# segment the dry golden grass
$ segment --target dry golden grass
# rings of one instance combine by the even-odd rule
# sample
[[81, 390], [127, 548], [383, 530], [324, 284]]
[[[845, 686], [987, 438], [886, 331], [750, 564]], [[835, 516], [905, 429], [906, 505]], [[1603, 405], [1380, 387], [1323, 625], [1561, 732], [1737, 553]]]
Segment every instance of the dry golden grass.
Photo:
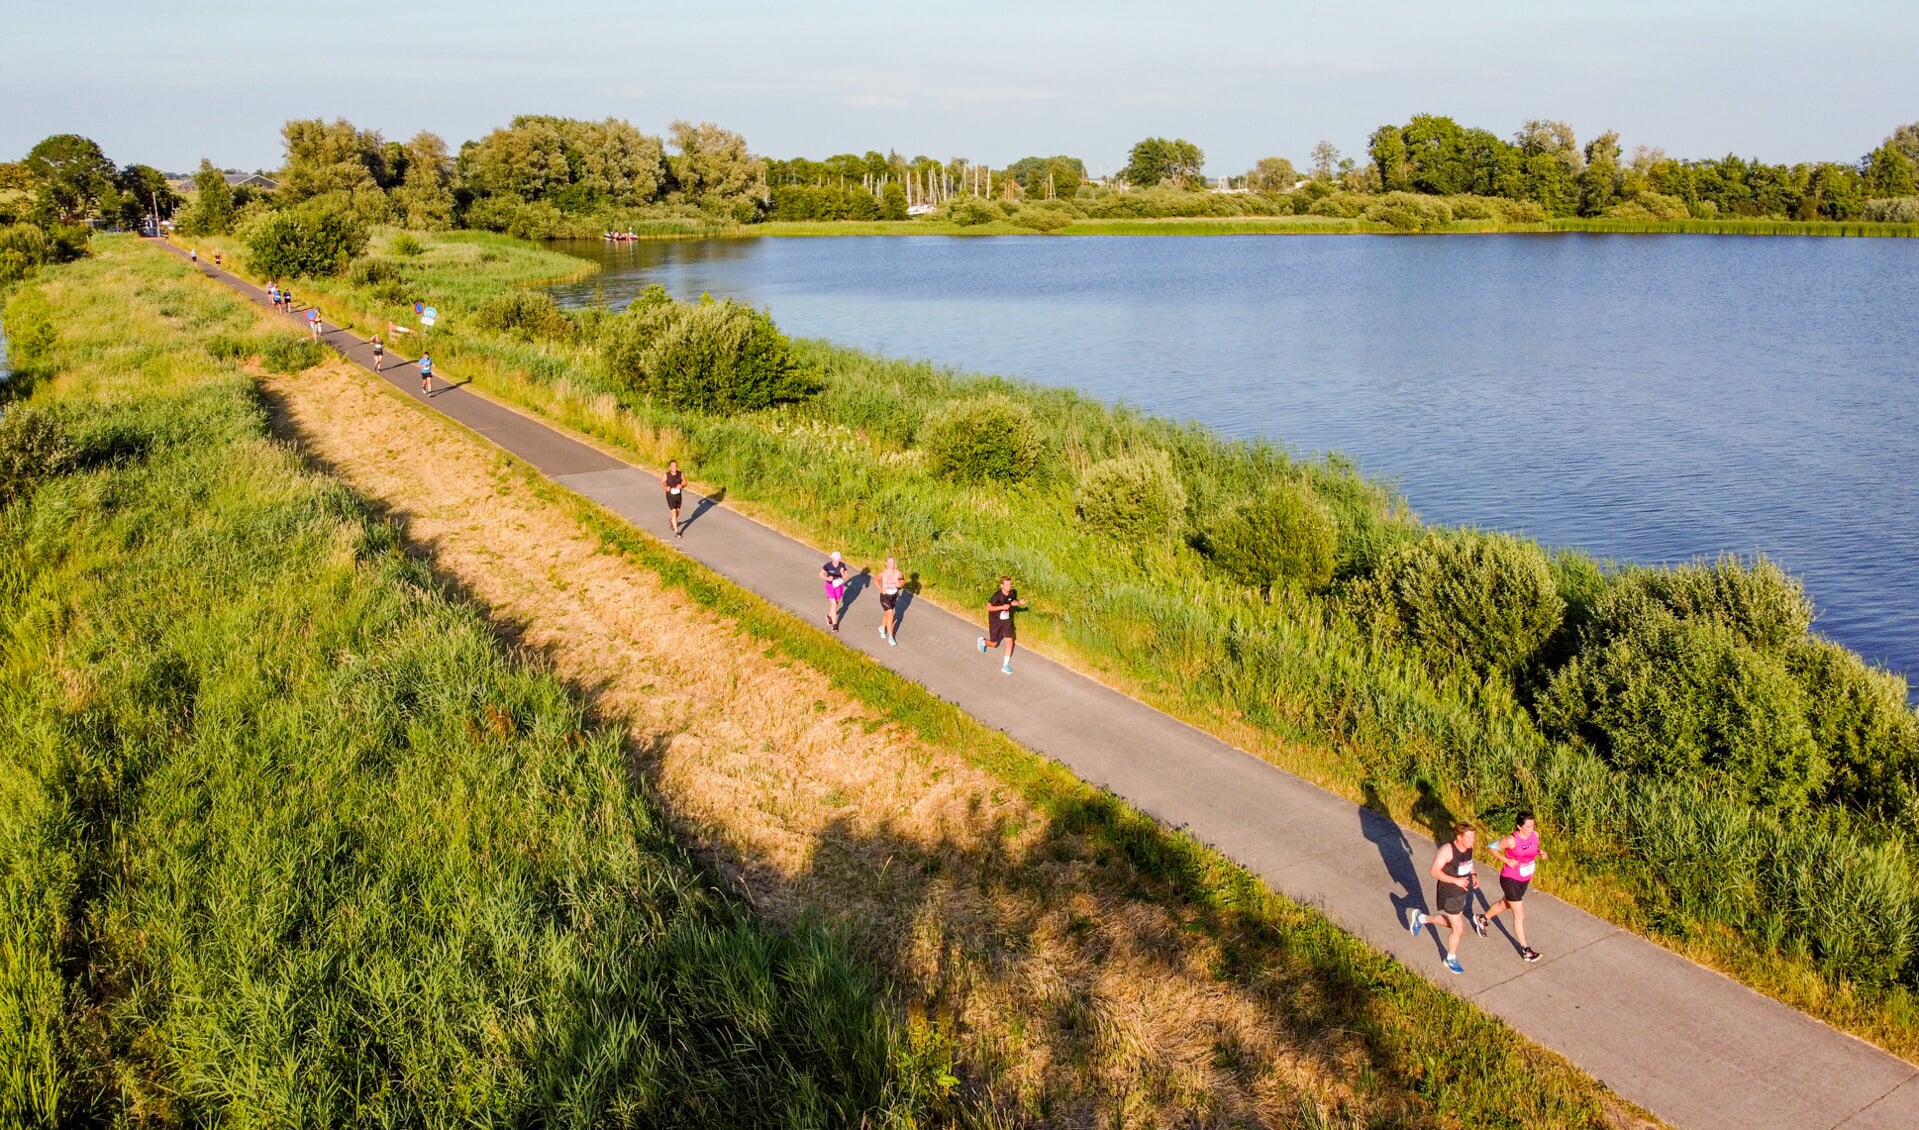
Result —
[[[1156, 886], [1110, 848], [1063, 828], [957, 752], [934, 747], [877, 717], [814, 670], [789, 660], [623, 556], [611, 552], [519, 466], [448, 422], [409, 406], [342, 361], [294, 378], [265, 379], [282, 431], [403, 524], [407, 542], [493, 613], [503, 632], [584, 691], [600, 716], [627, 726], [638, 770], [708, 862], [773, 920], [831, 922], [888, 972], [916, 1027], [950, 1041], [989, 1123], [1082, 1126], [1453, 1124], [1367, 1035], [1350, 1026], [1352, 986], [1317, 982], [1312, 961], [1251, 960], [1196, 922], [1205, 912], [1153, 894]], [[1631, 1121], [1622, 1106], [1574, 1101], [1575, 1121]], [[1559, 1087], [1573, 1073], [1545, 1052]]]

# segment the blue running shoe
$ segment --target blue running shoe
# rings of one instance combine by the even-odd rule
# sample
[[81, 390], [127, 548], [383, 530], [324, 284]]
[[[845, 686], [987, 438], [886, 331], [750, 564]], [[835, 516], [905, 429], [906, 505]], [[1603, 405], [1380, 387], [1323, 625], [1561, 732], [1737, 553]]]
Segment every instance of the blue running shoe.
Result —
[[1449, 954], [1445, 960], [1445, 965], [1448, 970], [1455, 974], [1463, 974], [1463, 967], [1455, 955]]
[[1416, 938], [1420, 935], [1423, 923], [1423, 914], [1415, 907], [1408, 907], [1406, 913], [1406, 920], [1412, 936]]

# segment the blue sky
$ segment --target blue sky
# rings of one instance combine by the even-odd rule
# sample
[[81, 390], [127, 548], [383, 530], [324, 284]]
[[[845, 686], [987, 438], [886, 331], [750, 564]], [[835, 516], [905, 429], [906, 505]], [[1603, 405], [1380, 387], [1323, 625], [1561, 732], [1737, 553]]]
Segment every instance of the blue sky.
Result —
[[430, 128], [456, 146], [521, 113], [625, 118], [656, 134], [675, 118], [719, 121], [769, 157], [879, 149], [1004, 164], [1028, 154], [1077, 154], [1095, 171], [1117, 169], [1132, 142], [1149, 135], [1184, 136], [1205, 149], [1211, 174], [1238, 172], [1265, 154], [1301, 162], [1322, 137], [1357, 157], [1377, 124], [1431, 111], [1508, 136], [1528, 117], [1566, 118], [1584, 139], [1614, 127], [1626, 148], [1650, 143], [1682, 157], [1738, 154], [1780, 161], [1858, 158], [1900, 122], [1919, 120], [1919, 4], [1838, 0], [1814, 6], [1768, 0], [1555, 5], [1512, 2], [1309, 4], [960, 0], [942, 3], [769, 3], [720, 0], [666, 5], [608, 0], [247, 3], [0, 0], [0, 159], [12, 159], [51, 132], [91, 135], [114, 160], [187, 170], [203, 155], [230, 167], [275, 167], [281, 158], [277, 129], [289, 117], [344, 117], [396, 140]]

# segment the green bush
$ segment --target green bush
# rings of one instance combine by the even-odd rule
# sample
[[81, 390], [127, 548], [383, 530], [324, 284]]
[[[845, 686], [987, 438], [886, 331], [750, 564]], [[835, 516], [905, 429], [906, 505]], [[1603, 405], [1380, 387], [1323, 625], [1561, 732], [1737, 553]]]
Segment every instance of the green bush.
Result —
[[348, 277], [354, 285], [375, 287], [404, 281], [405, 275], [399, 266], [391, 261], [377, 258], [363, 258], [354, 263]]
[[563, 340], [571, 335], [575, 325], [559, 308], [551, 296], [542, 291], [515, 289], [498, 295], [484, 303], [476, 313], [474, 320], [478, 327], [508, 334], [524, 341], [540, 339]]
[[629, 389], [677, 408], [729, 414], [802, 399], [814, 390], [793, 359], [790, 342], [766, 314], [731, 300], [716, 302], [709, 297], [696, 304], [674, 302], [661, 287], [651, 287], [602, 332], [603, 357], [611, 375]]
[[0, 286], [26, 278], [55, 258], [54, 242], [43, 228], [31, 223], [22, 222], [0, 225]]
[[0, 414], [0, 509], [29, 494], [40, 481], [69, 469], [75, 458], [75, 447], [60, 416], [49, 409], [17, 405]]
[[1357, 218], [1363, 214], [1369, 202], [1368, 197], [1342, 192], [1336, 192], [1314, 201], [1305, 213], [1311, 215], [1350, 219]]
[[365, 249], [369, 238], [366, 226], [349, 211], [315, 206], [304, 206], [268, 215], [254, 225], [248, 237], [249, 265], [255, 273], [271, 278], [293, 278], [341, 274]]
[[408, 257], [420, 256], [425, 251], [425, 245], [411, 233], [401, 232], [390, 241], [389, 247], [393, 254]]
[[36, 289], [23, 289], [11, 297], [0, 312], [0, 324], [7, 334], [9, 362], [17, 373], [39, 369], [48, 362], [58, 335], [52, 317], [52, 310], [43, 293]]
[[1200, 543], [1202, 551], [1218, 567], [1239, 582], [1267, 590], [1291, 584], [1309, 592], [1322, 588], [1331, 580], [1338, 552], [1338, 526], [1332, 511], [1309, 484], [1299, 480], [1281, 483], [1230, 510], [1206, 531]]
[[223, 333], [215, 335], [205, 340], [204, 346], [210, 356], [217, 360], [230, 362], [243, 360], [261, 352], [261, 342], [247, 336]]
[[1605, 212], [1606, 217], [1611, 218], [1650, 221], [1672, 221], [1688, 219], [1690, 212], [1684, 201], [1678, 198], [1653, 192], [1642, 192], [1630, 199], [1612, 207]]
[[1170, 456], [1161, 450], [1103, 460], [1089, 468], [1081, 483], [1076, 508], [1082, 525], [1089, 530], [1118, 540], [1142, 544], [1161, 543], [1180, 534], [1186, 505], [1186, 494], [1174, 471]]
[[1444, 198], [1405, 192], [1392, 192], [1367, 205], [1361, 214], [1363, 218], [1371, 222], [1384, 224], [1400, 232], [1419, 232], [1439, 230], [1453, 222], [1453, 211]]
[[967, 482], [1019, 482], [1031, 477], [1038, 468], [1044, 451], [1044, 437], [1029, 407], [1001, 393], [989, 393], [983, 396], [949, 403], [929, 414], [918, 439], [940, 475]]
[[1902, 197], [1867, 200], [1863, 208], [1862, 218], [1867, 221], [1888, 223], [1919, 224], [1919, 196]]
[[989, 201], [975, 196], [963, 195], [954, 198], [942, 205], [936, 214], [937, 219], [960, 226], [976, 226], [1001, 220], [1005, 217], [998, 207]]
[[1885, 820], [1919, 817], [1919, 716], [1907, 704], [1907, 682], [1901, 677], [1872, 669], [1854, 653], [1824, 639], [1808, 638], [1788, 654], [1787, 664], [1804, 690], [1807, 720], [1814, 739], [1831, 764], [1832, 776], [1827, 788], [1827, 798]]
[[1555, 675], [1537, 705], [1541, 725], [1549, 731], [1586, 739], [1616, 768], [1638, 777], [1681, 777], [1700, 781], [1761, 806], [1786, 811], [1799, 809], [1825, 785], [1830, 769], [1807, 721], [1804, 692], [1781, 658], [1755, 649], [1725, 622], [1710, 618], [1682, 619], [1663, 609], [1653, 608], [1607, 636], [1601, 646], [1586, 648]]
[[1549, 559], [1536, 544], [1505, 535], [1468, 531], [1450, 536], [1433, 534], [1386, 557], [1371, 576], [1354, 584], [1348, 604], [1361, 624], [1389, 642], [1414, 645], [1427, 656], [1447, 657], [1482, 675], [1497, 673], [1515, 681], [1560, 625], [1566, 607], [1557, 592]]
[[1077, 198], [1072, 204], [1092, 217], [1113, 219], [1192, 217], [1228, 218], [1242, 216], [1289, 215], [1293, 210], [1292, 203], [1282, 197], [1250, 194], [1227, 194], [1162, 185], [1123, 192], [1093, 189]]
[[320, 364], [327, 358], [329, 350], [325, 345], [313, 339], [302, 337], [275, 336], [261, 351], [262, 366], [270, 372], [286, 374], [296, 374]]
[[1710, 565], [1698, 562], [1668, 569], [1636, 568], [1616, 577], [1596, 606], [1590, 631], [1600, 643], [1609, 635], [1626, 630], [1649, 615], [1662, 611], [1680, 619], [1710, 620], [1724, 625], [1746, 644], [1765, 651], [1779, 652], [1806, 639], [1814, 611], [1801, 583], [1762, 555], [1748, 564], [1734, 555], [1724, 555]]
[[1036, 203], [1019, 205], [1015, 210], [1010, 221], [1021, 227], [1044, 233], [1053, 233], [1071, 225], [1079, 218], [1066, 207]]

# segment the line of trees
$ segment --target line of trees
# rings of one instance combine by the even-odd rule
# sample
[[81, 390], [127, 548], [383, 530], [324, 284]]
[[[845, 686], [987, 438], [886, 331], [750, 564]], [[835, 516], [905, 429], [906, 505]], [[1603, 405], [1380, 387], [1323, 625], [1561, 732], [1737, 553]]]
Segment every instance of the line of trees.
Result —
[[1854, 163], [1824, 162], [1773, 165], [1734, 156], [1700, 160], [1674, 159], [1656, 147], [1640, 146], [1627, 158], [1616, 131], [1607, 131], [1580, 147], [1571, 126], [1563, 121], [1529, 120], [1509, 139], [1435, 115], [1415, 115], [1406, 125], [1383, 125], [1369, 137], [1368, 165], [1347, 170], [1346, 188], [1361, 192], [1488, 196], [1534, 202], [1550, 216], [1623, 216], [1634, 218], [1776, 217], [1803, 220], [1847, 220], [1861, 217], [1869, 200], [1911, 196], [1919, 157], [1919, 124], [1900, 127], [1880, 146]]
[[0, 285], [23, 278], [45, 263], [71, 258], [85, 252], [90, 221], [135, 229], [148, 216], [170, 217], [180, 202], [163, 173], [147, 165], [116, 166], [92, 140], [76, 134], [58, 134], [39, 142], [20, 161], [0, 163]]
[[1571, 216], [1650, 220], [1751, 217], [1919, 222], [1919, 122], [1901, 126], [1858, 161], [1772, 164], [1746, 158], [1678, 159], [1647, 145], [1626, 154], [1616, 131], [1581, 142], [1566, 121], [1527, 120], [1510, 138], [1424, 113], [1373, 131], [1362, 163], [1322, 140], [1302, 171], [1288, 157], [1264, 157], [1244, 174], [1208, 184], [1201, 147], [1183, 138], [1147, 137], [1131, 147], [1126, 165], [1110, 181], [1092, 182], [1082, 159], [1066, 155], [1024, 157], [1005, 166], [886, 152], [771, 160], [753, 154], [742, 135], [711, 123], [673, 122], [664, 136], [649, 135], [625, 120], [523, 115], [454, 151], [431, 131], [398, 143], [343, 119], [289, 121], [282, 129], [285, 158], [273, 192], [229, 185], [221, 169], [203, 159], [189, 202], [173, 192], [164, 173], [146, 165], [115, 166], [92, 140], [71, 133], [48, 137], [17, 162], [0, 163], [0, 283], [84, 250], [87, 223], [137, 227], [149, 216], [174, 217], [188, 234], [230, 232], [283, 208], [426, 230], [468, 226], [531, 238], [590, 234], [625, 223], [669, 218], [728, 224], [775, 220], [901, 220], [927, 212], [964, 224], [998, 222], [1051, 231], [1082, 216], [1117, 217], [1313, 214], [1374, 219], [1410, 229], [1441, 227], [1458, 218], [1515, 221]]

